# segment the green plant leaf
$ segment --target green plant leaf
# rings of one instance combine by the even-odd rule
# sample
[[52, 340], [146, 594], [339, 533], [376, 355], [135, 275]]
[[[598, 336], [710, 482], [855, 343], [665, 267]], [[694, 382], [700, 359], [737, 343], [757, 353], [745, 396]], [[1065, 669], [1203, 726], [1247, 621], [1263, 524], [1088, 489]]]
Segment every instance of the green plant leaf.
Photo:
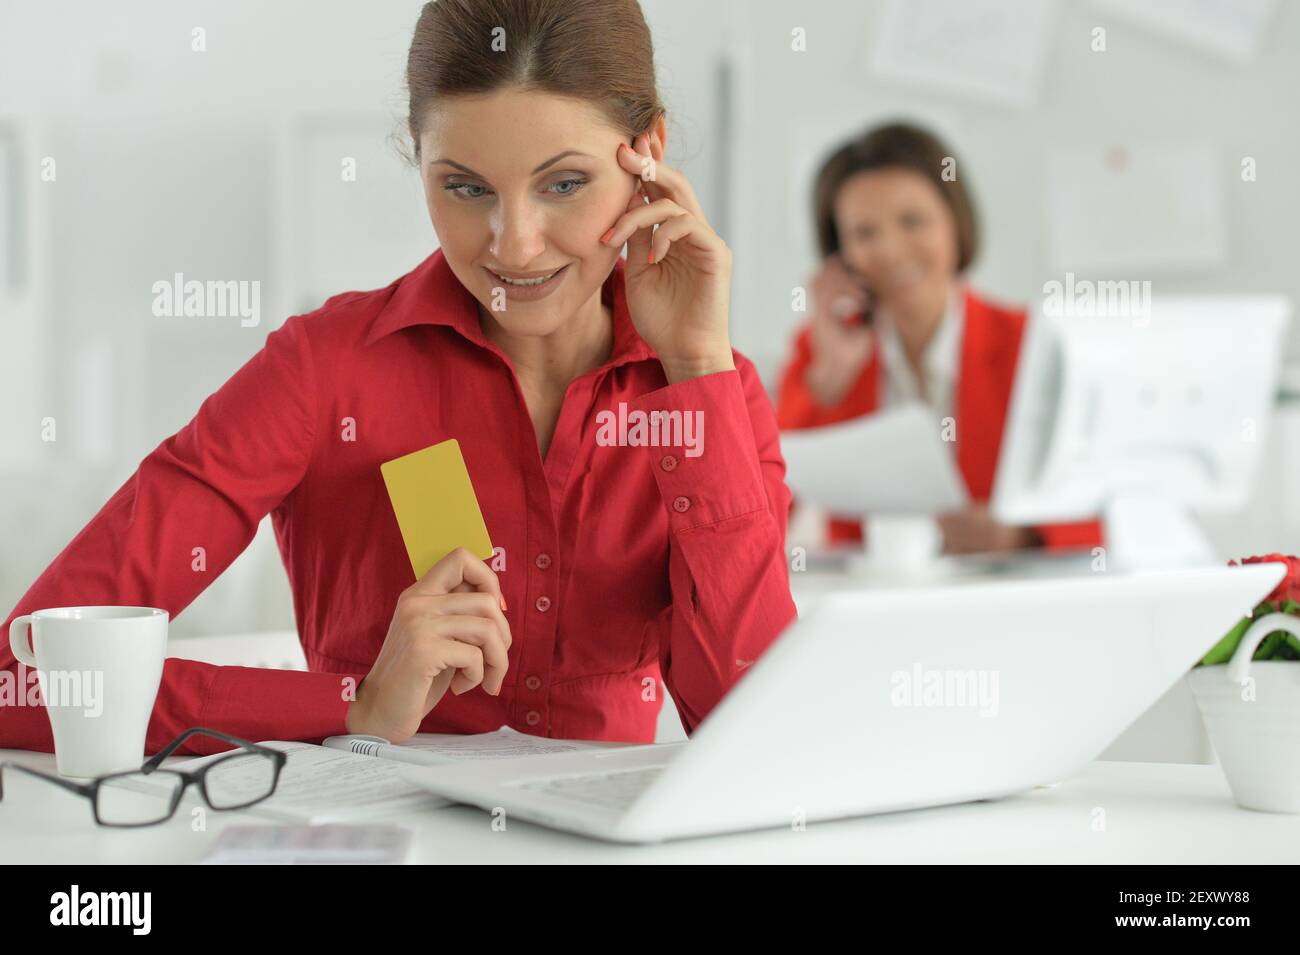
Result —
[[1252, 657], [1254, 661], [1263, 661], [1273, 659], [1277, 652], [1278, 647], [1283, 644], [1285, 631], [1277, 630], [1267, 634], [1257, 647]]
[[[1300, 660], [1300, 637], [1287, 631], [1282, 631], [1283, 635], [1282, 640], [1277, 649], [1273, 659]], [[1281, 607], [1282, 612], [1300, 615], [1300, 603], [1288, 598]]]
[[[1257, 605], [1250, 617], [1243, 618], [1217, 643], [1203, 657], [1197, 665], [1202, 666], [1225, 664], [1232, 658], [1242, 638], [1253, 622], [1267, 614], [1281, 612], [1300, 616], [1300, 602], [1288, 598], [1276, 605], [1266, 599]], [[1267, 634], [1257, 647], [1252, 657], [1253, 660], [1262, 661], [1274, 659], [1300, 659], [1300, 639], [1286, 631], [1278, 630]]]
[[[1224, 637], [1209, 650], [1201, 660], [1199, 665], [1206, 666], [1222, 664], [1230, 660], [1242, 637], [1253, 621], [1251, 617], [1243, 617]], [[1256, 613], [1260, 613], [1257, 608]]]

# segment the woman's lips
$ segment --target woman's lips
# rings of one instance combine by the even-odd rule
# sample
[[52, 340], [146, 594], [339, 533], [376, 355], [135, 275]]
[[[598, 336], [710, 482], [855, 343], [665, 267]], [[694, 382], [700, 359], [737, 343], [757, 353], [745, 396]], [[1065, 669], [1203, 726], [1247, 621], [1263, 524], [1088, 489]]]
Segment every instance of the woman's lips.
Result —
[[548, 278], [560, 270], [563, 266], [545, 270], [537, 270], [526, 275], [501, 272], [488, 268], [489, 272], [499, 279], [512, 284], [540, 284], [539, 280]]
[[484, 266], [485, 270], [493, 280], [495, 288], [500, 288], [505, 291], [507, 299], [511, 301], [533, 301], [547, 296], [561, 283], [567, 274], [568, 263], [555, 271], [543, 282], [530, 282], [526, 284], [515, 284]]

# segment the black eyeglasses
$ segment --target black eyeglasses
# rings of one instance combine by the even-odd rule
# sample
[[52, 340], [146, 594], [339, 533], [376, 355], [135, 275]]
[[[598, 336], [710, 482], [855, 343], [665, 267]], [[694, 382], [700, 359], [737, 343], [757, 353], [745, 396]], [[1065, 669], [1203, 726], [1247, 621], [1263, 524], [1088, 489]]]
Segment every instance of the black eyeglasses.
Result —
[[[95, 821], [102, 826], [133, 827], [153, 825], [164, 822], [173, 816], [187, 787], [196, 784], [204, 802], [212, 809], [219, 811], [242, 809], [262, 801], [274, 793], [280, 774], [288, 758], [286, 753], [207, 728], [197, 727], [187, 730], [143, 764], [140, 770], [103, 774], [83, 784], [9, 760], [0, 762], [0, 800], [3, 800], [3, 770], [16, 769], [45, 780], [91, 799]], [[176, 769], [160, 769], [161, 763], [191, 737], [198, 734], [214, 737], [242, 749], [215, 759], [193, 772]]]

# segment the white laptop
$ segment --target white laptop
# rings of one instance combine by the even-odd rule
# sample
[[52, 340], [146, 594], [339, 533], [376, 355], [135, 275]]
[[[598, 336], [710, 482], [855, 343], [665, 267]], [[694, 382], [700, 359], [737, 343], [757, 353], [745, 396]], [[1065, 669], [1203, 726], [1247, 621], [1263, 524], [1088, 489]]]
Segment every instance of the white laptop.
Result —
[[1095, 758], [1283, 578], [1283, 564], [1260, 564], [1124, 576], [1012, 581], [834, 594], [788, 628], [686, 741], [404, 770], [409, 779], [438, 794], [518, 819], [614, 841], [649, 842], [1001, 797], [1065, 778]]

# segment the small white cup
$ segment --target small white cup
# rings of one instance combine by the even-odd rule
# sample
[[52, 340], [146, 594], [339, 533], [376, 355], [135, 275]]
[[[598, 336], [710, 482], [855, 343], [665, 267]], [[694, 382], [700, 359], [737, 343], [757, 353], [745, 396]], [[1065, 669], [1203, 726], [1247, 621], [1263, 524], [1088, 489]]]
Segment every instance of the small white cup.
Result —
[[866, 539], [866, 564], [873, 569], [903, 574], [922, 572], [931, 569], [942, 552], [943, 541], [942, 534], [935, 519], [927, 515], [879, 514], [867, 518]]
[[168, 612], [154, 608], [115, 606], [86, 606], [44, 609], [13, 619], [9, 633], [11, 649], [18, 661], [37, 670], [42, 699], [50, 719], [54, 739], [58, 772], [66, 777], [87, 778], [106, 773], [139, 768], [143, 761], [148, 725], [160, 686], [167, 645]]

